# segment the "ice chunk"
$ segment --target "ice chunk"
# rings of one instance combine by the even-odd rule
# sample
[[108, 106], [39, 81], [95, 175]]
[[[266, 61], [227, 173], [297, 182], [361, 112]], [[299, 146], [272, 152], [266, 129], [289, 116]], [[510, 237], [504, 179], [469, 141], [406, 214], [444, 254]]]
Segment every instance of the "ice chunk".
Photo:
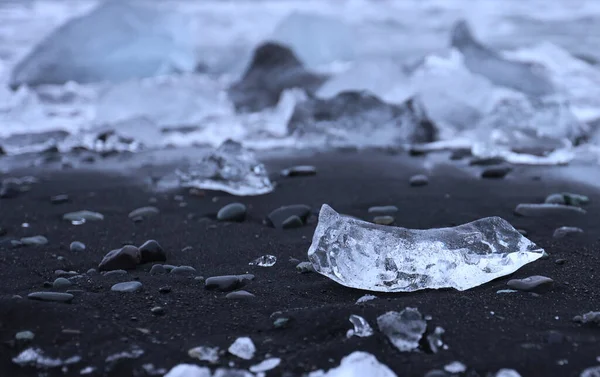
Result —
[[455, 373], [453, 374], [461, 373], [465, 372], [467, 370], [466, 366], [462, 363], [458, 361], [454, 361], [444, 366], [444, 370], [450, 373]]
[[403, 352], [412, 351], [418, 349], [420, 341], [427, 328], [427, 324], [418, 310], [414, 308], [407, 308], [399, 313], [392, 311], [386, 313], [378, 317], [377, 321], [380, 331], [386, 335], [389, 340], [399, 351]]
[[[584, 369], [580, 375], [580, 377], [600, 377], [600, 366], [593, 366], [595, 367], [591, 367]], [[600, 361], [600, 360], [596, 359], [599, 361]]]
[[103, 81], [118, 81], [183, 71], [191, 72], [196, 64], [192, 45], [193, 25], [191, 20], [184, 15], [161, 11], [130, 2], [107, 1], [86, 15], [71, 20], [57, 29], [45, 39], [27, 56], [16, 66], [12, 74], [11, 83], [13, 87], [25, 84], [32, 86], [47, 84], [62, 84], [69, 81], [84, 83]]
[[207, 361], [211, 363], [217, 363], [219, 359], [219, 347], [198, 346], [188, 350], [188, 355], [193, 358], [197, 359], [201, 361]]
[[496, 373], [495, 377], [521, 377], [521, 376], [517, 371], [513, 369], [512, 369], [505, 368], [501, 369]]
[[373, 355], [366, 352], [355, 351], [341, 360], [340, 366], [332, 369], [325, 373], [322, 370], [309, 373], [308, 377], [363, 377], [367, 376], [372, 377], [398, 377], [390, 368], [379, 362]]
[[265, 194], [271, 192], [274, 188], [268, 177], [266, 169], [263, 164], [257, 161], [253, 153], [246, 149], [239, 143], [232, 140], [227, 140], [218, 148], [206, 156], [198, 163], [190, 167], [187, 171], [180, 170], [176, 171], [182, 187], [192, 187], [203, 189], [224, 191], [234, 195], [244, 196]]
[[249, 265], [255, 266], [266, 267], [270, 267], [274, 265], [276, 263], [277, 259], [275, 256], [271, 255], [264, 255], [249, 263]]
[[462, 291], [469, 289], [514, 272], [524, 265], [542, 257], [543, 250], [518, 232], [506, 221], [498, 217], [489, 217], [455, 227], [423, 230], [415, 230], [389, 226], [382, 226], [343, 216], [324, 203], [321, 209], [318, 223], [307, 255], [316, 271], [343, 285], [359, 289], [388, 292], [407, 292], [425, 289], [454, 288]]
[[235, 340], [233, 344], [228, 348], [228, 352], [238, 357], [243, 359], [248, 360], [252, 359], [256, 350], [255, 345], [249, 337], [240, 337]]
[[353, 324], [354, 328], [347, 331], [347, 337], [349, 338], [353, 336], [364, 337], [368, 337], [373, 335], [373, 330], [365, 318], [354, 314], [349, 317], [349, 321]]
[[268, 358], [270, 359], [266, 359], [260, 363], [252, 366], [248, 369], [252, 372], [255, 373], [265, 372], [271, 370], [275, 368], [281, 363], [281, 359], [279, 358]]
[[77, 363], [82, 360], [80, 356], [74, 356], [65, 360], [58, 359], [54, 359], [50, 357], [45, 356], [43, 351], [38, 348], [28, 348], [23, 351], [16, 357], [12, 359], [13, 362], [21, 366], [33, 366], [39, 368], [54, 368], [66, 365]]
[[293, 114], [288, 124], [288, 131], [298, 137], [323, 143], [327, 145], [339, 146], [350, 145], [363, 147], [370, 146], [396, 146], [408, 143], [434, 141], [436, 133], [436, 128], [427, 118], [417, 102], [409, 100], [400, 105], [394, 105], [383, 102], [377, 97], [367, 92], [355, 92], [351, 91], [341, 93], [330, 99], [311, 98], [304, 102], [297, 104]]
[[196, 365], [190, 364], [178, 364], [171, 369], [164, 377], [211, 377], [211, 372], [209, 368], [204, 367], [200, 367]]
[[357, 304], [357, 305], [368, 301], [373, 300], [377, 298], [377, 296], [371, 295], [364, 295], [357, 300], [355, 304]]
[[342, 21], [338, 19], [324, 15], [300, 12], [293, 12], [279, 23], [272, 34], [270, 39], [288, 46], [294, 51], [305, 64], [312, 67], [321, 66], [338, 61], [346, 61], [354, 59], [356, 42], [353, 29]]

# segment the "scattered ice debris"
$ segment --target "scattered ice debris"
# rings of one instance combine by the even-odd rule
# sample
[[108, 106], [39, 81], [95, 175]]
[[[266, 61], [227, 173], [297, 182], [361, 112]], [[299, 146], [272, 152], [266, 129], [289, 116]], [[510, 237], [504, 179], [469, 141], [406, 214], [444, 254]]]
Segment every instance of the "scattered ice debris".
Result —
[[227, 140], [218, 148], [204, 157], [198, 164], [194, 164], [187, 172], [177, 170], [181, 186], [201, 189], [225, 191], [231, 194], [240, 196], [259, 195], [271, 192], [274, 188], [268, 177], [267, 171], [263, 164], [256, 160], [253, 153], [246, 149], [239, 143], [232, 140]]
[[48, 239], [46, 237], [39, 235], [36, 236], [28, 237], [21, 238], [20, 241], [22, 245], [44, 245], [48, 243]]
[[427, 342], [429, 349], [432, 353], [437, 353], [441, 349], [447, 350], [448, 346], [443, 342], [442, 337], [445, 332], [444, 328], [437, 326], [432, 333], [427, 335]]
[[196, 365], [190, 364], [178, 364], [171, 369], [168, 373], [163, 376], [166, 377], [211, 377], [212, 374], [209, 368], [204, 367], [200, 367]]
[[568, 193], [557, 193], [549, 195], [545, 200], [545, 204], [559, 204], [564, 205], [579, 206], [584, 205], [589, 203], [589, 198], [583, 195], [571, 193]]
[[585, 232], [582, 229], [577, 227], [572, 227], [564, 226], [558, 228], [554, 230], [553, 237], [556, 238], [564, 238], [570, 235], [580, 234]]
[[319, 216], [319, 220], [308, 255], [316, 271], [345, 286], [373, 291], [394, 292], [408, 292], [423, 289], [435, 289], [452, 287], [462, 291], [512, 273], [524, 265], [541, 258], [543, 250], [523, 236], [504, 220], [498, 217], [490, 217], [452, 228], [418, 230], [376, 225], [340, 215], [324, 203]]
[[[86, 210], [71, 212], [63, 215], [63, 220], [71, 221], [73, 223], [77, 222], [94, 221], [99, 221], [104, 219], [104, 215], [100, 213]], [[75, 225], [80, 225], [78, 224], [72, 224]]]
[[349, 316], [349, 321], [353, 324], [354, 328], [347, 331], [347, 338], [351, 338], [352, 336], [363, 337], [368, 337], [373, 335], [373, 330], [365, 318], [354, 314]]
[[249, 368], [250, 372], [256, 373], [265, 372], [271, 370], [275, 368], [281, 363], [281, 359], [279, 358], [268, 358], [261, 362], [261, 363], [254, 365]]
[[386, 313], [378, 317], [377, 321], [379, 329], [398, 350], [402, 352], [412, 351], [418, 349], [420, 341], [427, 328], [427, 324], [418, 310], [414, 308], [407, 308], [399, 313], [392, 311]]
[[236, 339], [232, 345], [228, 348], [228, 352], [238, 357], [243, 359], [248, 360], [252, 359], [256, 351], [256, 347], [252, 341], [249, 337], [241, 337]]
[[575, 316], [572, 321], [578, 322], [584, 324], [588, 324], [600, 326], [600, 311], [596, 312], [591, 311], [582, 315]]
[[152, 376], [156, 376], [158, 375], [163, 376], [167, 373], [166, 369], [162, 368], [158, 368], [154, 366], [155, 365], [151, 363], [147, 363], [142, 365], [142, 369], [144, 370], [146, 374]]
[[[599, 377], [600, 375], [600, 366], [596, 366], [594, 367], [590, 367], [585, 369], [580, 375], [580, 377]], [[596, 360], [599, 361], [600, 361], [600, 357]]]
[[496, 373], [495, 377], [521, 377], [521, 376], [516, 370], [512, 369], [508, 369], [504, 368], [506, 369], [501, 369]]
[[572, 213], [581, 214], [585, 214], [588, 212], [580, 207], [557, 204], [518, 204], [514, 212], [518, 215], [528, 217], [538, 216], [559, 215], [564, 215]]
[[466, 372], [467, 368], [464, 364], [458, 361], [454, 361], [444, 366], [444, 370], [450, 373], [456, 374]]
[[373, 300], [377, 298], [377, 296], [367, 294], [363, 296], [358, 299], [357, 300], [355, 304], [357, 304], [357, 305], [368, 301]]
[[31, 366], [39, 368], [54, 368], [77, 363], [81, 361], [81, 356], [74, 356], [64, 360], [59, 359], [55, 359], [45, 356], [43, 351], [38, 348], [28, 348], [23, 351], [16, 357], [12, 359], [13, 362], [21, 366]]
[[264, 255], [260, 257], [249, 263], [249, 265], [253, 266], [268, 267], [274, 266], [277, 260], [276, 256], [272, 255]]

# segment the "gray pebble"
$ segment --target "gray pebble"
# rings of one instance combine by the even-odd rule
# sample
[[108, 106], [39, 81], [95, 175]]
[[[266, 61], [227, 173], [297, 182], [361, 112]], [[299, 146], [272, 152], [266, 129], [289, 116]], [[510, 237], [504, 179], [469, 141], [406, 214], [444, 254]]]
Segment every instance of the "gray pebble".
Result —
[[117, 276], [126, 275], [128, 271], [119, 269], [120, 270], [114, 270], [103, 272], [102, 275], [106, 277]]
[[29, 294], [28, 293], [28, 298], [34, 300], [52, 302], [61, 302], [68, 303], [72, 301], [74, 297], [72, 294], [55, 292], [34, 292]]
[[589, 312], [579, 316], [575, 316], [573, 319], [574, 322], [576, 322], [584, 324], [596, 325], [600, 326], [600, 312]]
[[387, 215], [392, 214], [398, 212], [398, 207], [391, 205], [387, 205], [389, 206], [374, 206], [369, 208], [368, 211], [371, 214], [383, 215]]
[[553, 237], [556, 238], [562, 238], [566, 237], [570, 235], [580, 234], [584, 232], [581, 228], [575, 227], [569, 227], [564, 226], [554, 230]]
[[61, 269], [53, 271], [55, 272], [53, 273], [58, 276], [74, 276], [78, 274], [76, 271], [69, 271], [59, 270]]
[[283, 206], [272, 211], [268, 216], [266, 220], [266, 223], [278, 229], [283, 229], [283, 223], [290, 219], [291, 216], [296, 216], [305, 224], [311, 214], [311, 207], [306, 205], [298, 204], [296, 205]]
[[36, 235], [38, 236], [26, 237], [20, 239], [21, 244], [26, 245], [44, 245], [48, 243], [48, 241], [46, 237], [40, 235]]
[[34, 339], [35, 338], [35, 334], [32, 332], [27, 330], [25, 331], [21, 331], [17, 333], [16, 332], [15, 338], [16, 340], [21, 341], [30, 341]]
[[158, 306], [151, 308], [151, 313], [155, 315], [160, 316], [164, 315], [166, 312], [164, 308], [159, 306]]
[[51, 203], [54, 204], [61, 204], [65, 203], [69, 201], [69, 196], [65, 194], [60, 194], [62, 195], [57, 195], [50, 198]]
[[128, 216], [131, 219], [141, 218], [145, 218], [157, 215], [161, 212], [159, 209], [153, 206], [146, 206], [144, 207], [138, 208], [130, 212]]
[[5, 199], [17, 197], [21, 192], [21, 188], [19, 184], [16, 182], [7, 179], [0, 183], [0, 199]]
[[148, 240], [138, 248], [141, 254], [141, 263], [159, 262], [163, 262], [167, 260], [166, 254], [164, 250], [158, 242], [154, 240]]
[[555, 259], [555, 264], [560, 265], [562, 265], [566, 263], [568, 261], [565, 259], [557, 259], [556, 261]]
[[157, 275], [166, 274], [167, 272], [167, 270], [160, 264], [154, 264], [150, 270], [150, 274], [153, 275]]
[[83, 210], [81, 211], [71, 212], [63, 215], [63, 220], [74, 222], [87, 221], [100, 221], [104, 219], [104, 215], [100, 213], [87, 210]]
[[373, 221], [375, 224], [384, 225], [390, 225], [394, 223], [395, 219], [394, 217], [390, 216], [378, 216], [374, 218]]
[[70, 251], [75, 252], [85, 251], [86, 247], [84, 243], [77, 241], [75, 241], [70, 244]]
[[254, 276], [250, 274], [244, 275], [230, 275], [211, 277], [207, 278], [205, 282], [205, 288], [210, 290], [215, 289], [220, 291], [227, 292], [243, 287], [248, 281], [253, 280]]
[[180, 275], [189, 275], [194, 274], [196, 273], [196, 269], [190, 266], [180, 266], [176, 267], [170, 271], [171, 274]]
[[285, 169], [281, 171], [281, 175], [286, 177], [305, 176], [311, 176], [316, 174], [317, 173], [317, 169], [313, 166], [307, 165], [299, 165], [301, 166], [296, 166]]
[[532, 276], [522, 279], [514, 279], [510, 280], [507, 284], [510, 288], [522, 291], [532, 292], [537, 293], [541, 293], [550, 290], [554, 282], [552, 279], [544, 276], [539, 276]]
[[163, 286], [165, 287], [160, 287], [159, 290], [160, 293], [170, 293], [172, 290], [172, 288], [168, 286]]
[[126, 270], [129, 269], [135, 269], [141, 260], [141, 255], [138, 248], [134, 246], [128, 245], [120, 249], [113, 250], [106, 254], [102, 261], [100, 262], [99, 267], [99, 271], [106, 271], [122, 269]]
[[130, 282], [126, 282], [118, 283], [114, 285], [111, 287], [111, 291], [120, 292], [134, 292], [139, 291], [142, 287], [142, 283], [141, 283], [137, 281], [132, 281]]
[[423, 186], [428, 185], [429, 181], [428, 177], [425, 175], [419, 174], [421, 175], [416, 175], [411, 177], [409, 180], [409, 184], [414, 187]]
[[294, 215], [292, 216], [291, 216], [285, 220], [283, 222], [281, 226], [282, 229], [290, 229], [302, 227], [304, 224], [301, 218], [295, 215]]
[[300, 272], [301, 273], [307, 273], [314, 272], [314, 266], [309, 262], [301, 262], [296, 266], [296, 270]]
[[58, 289], [63, 289], [71, 286], [72, 284], [72, 282], [65, 278], [61, 277], [58, 277], [53, 283], [53, 288]]
[[582, 208], [571, 206], [556, 204], [519, 204], [514, 211], [516, 215], [531, 217], [538, 216], [558, 215], [562, 215], [571, 213], [586, 214], [586, 211]]
[[238, 290], [240, 291], [231, 292], [226, 295], [227, 300], [228, 299], [248, 299], [253, 298], [256, 296], [255, 295], [251, 293], [244, 290]]
[[217, 216], [217, 220], [221, 221], [240, 222], [244, 221], [246, 217], [247, 209], [245, 205], [241, 203], [231, 203], [219, 209]]

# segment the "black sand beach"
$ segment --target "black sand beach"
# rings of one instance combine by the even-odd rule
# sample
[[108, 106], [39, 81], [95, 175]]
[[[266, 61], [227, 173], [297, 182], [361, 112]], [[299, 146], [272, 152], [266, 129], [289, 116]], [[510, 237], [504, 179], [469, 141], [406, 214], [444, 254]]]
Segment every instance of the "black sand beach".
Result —
[[[178, 363], [196, 363], [186, 352], [200, 345], [217, 346], [225, 351], [238, 336], [249, 336], [258, 348], [253, 360], [246, 361], [225, 353], [214, 367], [230, 365], [246, 369], [270, 356], [282, 358], [281, 365], [266, 376], [295, 376], [318, 369], [327, 370], [338, 365], [341, 358], [357, 350], [369, 352], [402, 377], [419, 377], [456, 360], [468, 366], [467, 376], [486, 376], [503, 368], [514, 368], [524, 377], [577, 377], [586, 368], [600, 364], [600, 328], [574, 323], [572, 317], [600, 309], [600, 221], [600, 190], [572, 183], [548, 179], [543, 168], [517, 167], [503, 179], [479, 179], [480, 167], [456, 168], [465, 162], [450, 162], [426, 172], [414, 163], [425, 158], [365, 151], [276, 159], [265, 162], [278, 186], [273, 193], [256, 197], [237, 197], [210, 191], [203, 197], [189, 195], [188, 190], [154, 194], [137, 176], [70, 170], [57, 173], [43, 170], [23, 172], [39, 179], [28, 192], [0, 201], [0, 226], [7, 233], [0, 237], [0, 377], [37, 376], [79, 376], [81, 370], [89, 366], [96, 368], [90, 376], [145, 376], [144, 363], [168, 370]], [[346, 288], [316, 273], [298, 274], [290, 257], [305, 261], [317, 220], [314, 214], [306, 227], [279, 231], [262, 223], [264, 218], [281, 205], [308, 204], [316, 214], [324, 202], [339, 212], [370, 220], [369, 206], [397, 205], [396, 226], [421, 229], [452, 226], [489, 216], [501, 216], [547, 251], [550, 257], [527, 265], [512, 275], [466, 291], [445, 290], [390, 294], [374, 293], [377, 299], [356, 306], [356, 300], [369, 292]], [[421, 313], [432, 317], [427, 326], [445, 328], [443, 339], [449, 348], [435, 353], [397, 351], [377, 329], [376, 318], [387, 311], [399, 311], [407, 307], [418, 308]], [[198, 271], [191, 276], [149, 275], [150, 263], [118, 276], [86, 275], [107, 252], [128, 243], [139, 245], [149, 239], [157, 240], [167, 252], [167, 264], [192, 266]], [[518, 203], [541, 203], [548, 194], [566, 191], [590, 196], [587, 213], [544, 217], [518, 217], [512, 212]], [[203, 283], [193, 277], [253, 273], [256, 279], [243, 288], [257, 296], [247, 300], [227, 300], [224, 293], [206, 290]], [[54, 281], [58, 269], [85, 274], [69, 288], [81, 290], [70, 304], [34, 301], [26, 298], [30, 292], [54, 290], [42, 284]], [[44, 371], [16, 365], [10, 360], [28, 346], [38, 347], [51, 357], [81, 356], [82, 360], [63, 371], [59, 368]], [[548, 276], [556, 281], [551, 290], [538, 296], [525, 292], [497, 294], [510, 278], [522, 278], [534, 275]], [[248, 218], [242, 223], [220, 223], [213, 218], [221, 206], [236, 201], [248, 206]], [[376, 331], [372, 337], [346, 339], [350, 314], [362, 315]], [[103, 213], [104, 220], [76, 226], [60, 218], [64, 213], [85, 209]], [[283, 167], [309, 163], [319, 169], [316, 176], [283, 178], [276, 173]], [[148, 205], [157, 206], [161, 213], [136, 224], [127, 216], [131, 210]], [[35, 235], [47, 236], [48, 245], [13, 247], [9, 241]], [[136, 346], [144, 352], [140, 357], [107, 364], [106, 358]], [[130, 293], [111, 292], [112, 284], [134, 280], [143, 283], [141, 291]], [[578, 226], [586, 232], [562, 239], [552, 238], [553, 230], [561, 226]], [[277, 264], [268, 268], [249, 266], [249, 262], [267, 253], [277, 256]], [[429, 185], [411, 188], [407, 180], [419, 172], [430, 176]], [[271, 315], [278, 310], [291, 319], [287, 327], [275, 329]], [[30, 343], [14, 342], [16, 332], [29, 330], [36, 335]], [[70, 202], [53, 205], [49, 197], [68, 193]], [[68, 244], [81, 240], [88, 249], [72, 253]], [[164, 315], [152, 314], [151, 307], [164, 307]], [[171, 292], [161, 293], [158, 288], [169, 286]]]

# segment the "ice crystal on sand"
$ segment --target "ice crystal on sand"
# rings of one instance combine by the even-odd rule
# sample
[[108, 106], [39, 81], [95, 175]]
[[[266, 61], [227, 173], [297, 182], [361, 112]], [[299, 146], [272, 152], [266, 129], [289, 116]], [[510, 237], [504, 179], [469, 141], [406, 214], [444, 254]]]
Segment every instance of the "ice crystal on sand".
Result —
[[256, 350], [255, 345], [249, 337], [241, 337], [236, 339], [232, 345], [228, 348], [228, 352], [238, 357], [243, 359], [248, 360], [252, 359]]
[[203, 189], [224, 191], [239, 196], [259, 195], [271, 192], [274, 188], [268, 177], [266, 169], [263, 164], [257, 161], [253, 153], [245, 148], [239, 143], [232, 140], [227, 140], [218, 148], [204, 157], [199, 163], [193, 165], [187, 171], [177, 170], [181, 186], [186, 187], [193, 187]]
[[373, 335], [373, 331], [366, 319], [360, 316], [354, 314], [349, 316], [349, 321], [353, 324], [354, 328], [347, 331], [347, 337], [349, 338], [353, 336], [364, 337], [368, 337]]
[[524, 265], [542, 257], [543, 250], [518, 232], [506, 221], [498, 217], [485, 218], [452, 228], [417, 230], [378, 225], [342, 216], [325, 204], [321, 209], [318, 222], [308, 256], [316, 271], [345, 286], [372, 291], [395, 292], [407, 292], [425, 289], [454, 288], [461, 290], [469, 289], [514, 272]]
[[276, 264], [277, 259], [275, 256], [271, 255], [264, 255], [249, 263], [249, 265], [255, 266], [266, 267], [270, 267]]
[[427, 328], [427, 324], [418, 310], [414, 308], [406, 308], [399, 313], [392, 311], [386, 313], [378, 317], [377, 321], [380, 331], [386, 335], [389, 340], [399, 351], [404, 352], [410, 351], [418, 349], [420, 341]]

